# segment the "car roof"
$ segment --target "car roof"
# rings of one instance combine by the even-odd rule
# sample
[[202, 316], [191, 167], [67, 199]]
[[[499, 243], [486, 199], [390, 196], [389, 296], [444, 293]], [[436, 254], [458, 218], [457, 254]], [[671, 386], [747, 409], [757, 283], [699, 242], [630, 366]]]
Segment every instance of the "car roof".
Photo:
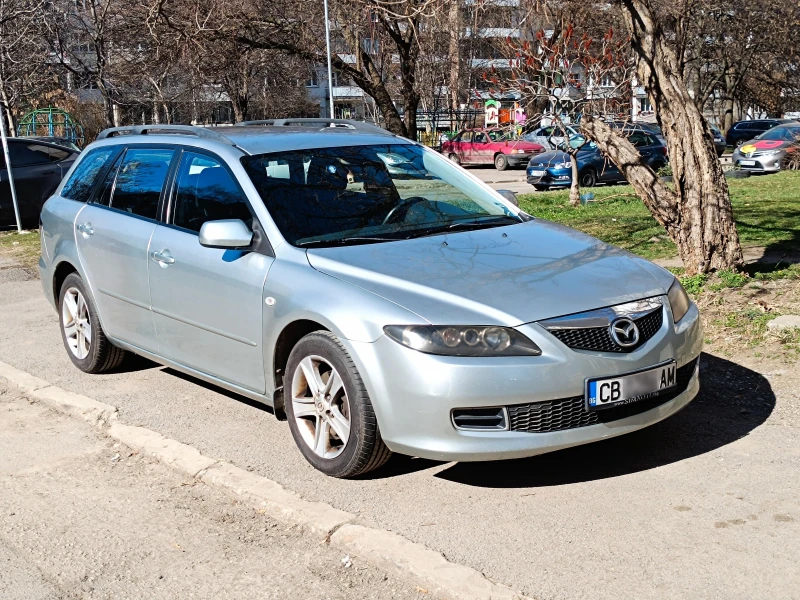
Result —
[[108, 139], [108, 143], [178, 143], [203, 147], [223, 145], [229, 147], [235, 147], [250, 155], [308, 149], [387, 144], [415, 144], [410, 140], [393, 134], [374, 125], [357, 121], [326, 119], [297, 119], [293, 120], [275, 120], [250, 122], [229, 126], [206, 127], [182, 125], [162, 125], [128, 126], [107, 129], [98, 136], [98, 142]]

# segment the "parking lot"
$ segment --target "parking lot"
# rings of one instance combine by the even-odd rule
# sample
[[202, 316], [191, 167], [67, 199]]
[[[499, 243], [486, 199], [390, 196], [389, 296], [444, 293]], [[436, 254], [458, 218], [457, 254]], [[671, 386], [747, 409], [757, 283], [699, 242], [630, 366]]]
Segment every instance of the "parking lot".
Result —
[[395, 456], [387, 467], [365, 478], [347, 482], [328, 478], [312, 469], [297, 452], [287, 427], [262, 406], [139, 358], [128, 362], [120, 372], [101, 376], [85, 376], [72, 366], [60, 342], [57, 318], [30, 272], [7, 265], [0, 272], [0, 355], [3, 361], [64, 387], [119, 407], [122, 421], [147, 427], [274, 480], [308, 499], [323, 501], [358, 515], [359, 523], [393, 531], [442, 552], [447, 559], [476, 568], [484, 574], [534, 598], [698, 597], [707, 598], [800, 597], [800, 574], [795, 566], [800, 547], [800, 416], [797, 380], [789, 366], [758, 374], [744, 363], [704, 353], [701, 363], [702, 392], [684, 412], [649, 429], [617, 439], [534, 458], [497, 463], [454, 464]]

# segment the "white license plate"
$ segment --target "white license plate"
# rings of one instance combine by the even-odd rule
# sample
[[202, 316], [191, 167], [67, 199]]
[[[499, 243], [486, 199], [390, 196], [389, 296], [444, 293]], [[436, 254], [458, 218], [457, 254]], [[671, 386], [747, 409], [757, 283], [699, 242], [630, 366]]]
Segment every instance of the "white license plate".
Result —
[[586, 387], [586, 394], [587, 410], [592, 411], [620, 405], [628, 404], [653, 397], [663, 391], [676, 386], [676, 365], [675, 361], [670, 362], [645, 370], [612, 378], [587, 380]]
[[745, 166], [755, 166], [756, 162], [757, 161], [751, 160], [740, 160], [740, 165]]
[[530, 170], [529, 173], [530, 176], [538, 176], [540, 177], [545, 175], [546, 171], [542, 170]]

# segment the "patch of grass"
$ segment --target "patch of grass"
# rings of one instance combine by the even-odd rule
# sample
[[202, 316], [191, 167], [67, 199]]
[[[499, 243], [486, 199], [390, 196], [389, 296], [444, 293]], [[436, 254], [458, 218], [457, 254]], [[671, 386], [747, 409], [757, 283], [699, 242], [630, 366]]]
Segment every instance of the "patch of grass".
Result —
[[0, 257], [7, 258], [27, 268], [34, 269], [38, 263], [40, 252], [40, 239], [37, 231], [31, 231], [19, 234], [15, 231], [11, 232], [0, 232]]
[[695, 297], [699, 296], [702, 292], [708, 280], [708, 275], [704, 274], [696, 274], [698, 275], [680, 277], [680, 280], [687, 293]]
[[736, 311], [729, 313], [723, 318], [721, 323], [722, 327], [728, 330], [734, 330], [727, 333], [734, 333], [748, 347], [754, 347], [760, 345], [765, 339], [769, 331], [767, 325], [767, 323], [779, 315], [772, 313], [767, 313], [752, 309], [745, 309]]
[[750, 278], [746, 275], [735, 271], [727, 270], [721, 270], [716, 273], [714, 278], [716, 281], [709, 286], [709, 290], [713, 291], [717, 291], [728, 288], [739, 288], [744, 286]]
[[[531, 214], [573, 227], [607, 242], [626, 249], [649, 259], [668, 258], [677, 255], [675, 246], [629, 186], [595, 187], [596, 201], [580, 207], [568, 207], [568, 190], [536, 193], [519, 197], [521, 207]], [[728, 181], [736, 223], [742, 244], [746, 246], [768, 246], [772, 248], [800, 248], [800, 171], [786, 171], [774, 175], [760, 176]]]

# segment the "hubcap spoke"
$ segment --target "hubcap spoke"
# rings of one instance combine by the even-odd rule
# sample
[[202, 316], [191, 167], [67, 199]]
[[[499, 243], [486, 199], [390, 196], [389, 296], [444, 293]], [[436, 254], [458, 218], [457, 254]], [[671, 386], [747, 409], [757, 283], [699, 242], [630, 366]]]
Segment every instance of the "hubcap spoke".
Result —
[[333, 430], [342, 442], [346, 443], [349, 437], [350, 429], [350, 422], [340, 411], [338, 407], [333, 407], [331, 411], [330, 424]]
[[327, 459], [332, 459], [340, 455], [348, 441], [350, 432], [349, 403], [343, 381], [340, 375], [329, 361], [319, 356], [312, 355], [302, 359], [293, 374], [290, 388], [293, 417], [303, 442], [318, 456]]
[[67, 345], [72, 354], [80, 360], [84, 359], [90, 354], [93, 331], [90, 321], [88, 304], [81, 291], [76, 288], [69, 288], [64, 295], [62, 305], [62, 325]]

